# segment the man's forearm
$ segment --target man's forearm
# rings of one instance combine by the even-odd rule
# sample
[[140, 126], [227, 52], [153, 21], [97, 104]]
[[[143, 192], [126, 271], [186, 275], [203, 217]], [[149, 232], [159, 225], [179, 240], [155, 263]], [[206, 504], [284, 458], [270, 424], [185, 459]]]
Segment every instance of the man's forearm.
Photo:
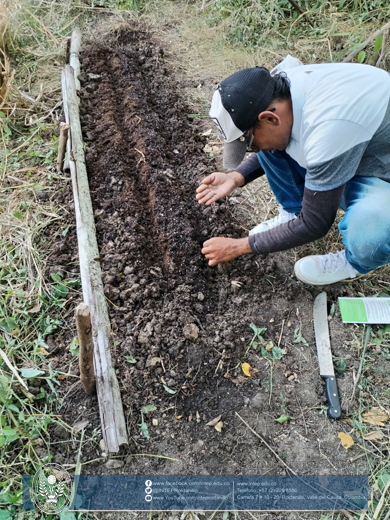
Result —
[[252, 153], [249, 157], [240, 164], [236, 169], [236, 173], [240, 173], [244, 181], [242, 185], [248, 184], [257, 178], [263, 175], [264, 171], [260, 165], [256, 153]]
[[239, 256], [251, 253], [253, 252], [250, 246], [249, 241], [249, 237], [239, 239], [235, 239], [235, 247], [238, 254], [236, 255]]
[[237, 188], [240, 187], [241, 187], [245, 184], [245, 180], [243, 175], [240, 173], [236, 171], [234, 171], [229, 173], [228, 172], [228, 176], [233, 179], [234, 182]]

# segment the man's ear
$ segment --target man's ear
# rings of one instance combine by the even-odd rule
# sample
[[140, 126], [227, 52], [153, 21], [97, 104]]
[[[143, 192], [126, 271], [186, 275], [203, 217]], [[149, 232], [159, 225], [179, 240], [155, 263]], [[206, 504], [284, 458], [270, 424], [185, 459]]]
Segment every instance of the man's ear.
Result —
[[273, 125], [278, 126], [280, 123], [280, 117], [273, 111], [265, 110], [258, 115], [258, 119], [261, 123], [262, 120], [264, 123]]

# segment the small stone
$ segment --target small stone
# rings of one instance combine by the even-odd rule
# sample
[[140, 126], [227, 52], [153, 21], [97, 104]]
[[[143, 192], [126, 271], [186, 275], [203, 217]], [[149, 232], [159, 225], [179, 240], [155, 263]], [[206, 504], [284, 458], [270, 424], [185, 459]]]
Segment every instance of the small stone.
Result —
[[161, 358], [159, 357], [152, 357], [152, 358], [147, 360], [146, 365], [149, 368], [153, 368], [160, 363], [161, 363]]
[[110, 459], [105, 463], [105, 467], [108, 469], [118, 469], [124, 466], [124, 462], [120, 460], [114, 459]]
[[124, 274], [127, 275], [132, 274], [134, 271], [134, 267], [126, 266], [124, 270]]
[[262, 393], [258, 393], [250, 400], [250, 404], [253, 408], [258, 409], [260, 409], [268, 405], [268, 397], [266, 394]]
[[100, 450], [101, 449], [104, 453], [105, 448], [105, 444], [104, 439], [101, 439], [99, 443]]
[[143, 344], [148, 344], [149, 342], [149, 335], [148, 335], [144, 332], [140, 332], [140, 334], [138, 336], [138, 343]]
[[205, 297], [203, 293], [199, 292], [197, 296], [197, 297], [199, 301], [203, 301]]
[[195, 340], [198, 338], [199, 333], [199, 329], [196, 325], [192, 323], [189, 323], [185, 325], [183, 329], [183, 333], [186, 339]]
[[153, 426], [158, 426], [158, 419], [152, 419], [152, 422]]

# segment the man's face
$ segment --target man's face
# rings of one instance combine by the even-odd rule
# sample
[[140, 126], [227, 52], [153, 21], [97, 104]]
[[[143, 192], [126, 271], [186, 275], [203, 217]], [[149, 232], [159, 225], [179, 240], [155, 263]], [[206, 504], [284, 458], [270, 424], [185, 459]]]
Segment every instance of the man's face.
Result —
[[292, 125], [292, 112], [286, 111], [278, 107], [264, 111], [261, 113], [255, 126], [249, 130], [249, 142], [254, 131], [254, 138], [252, 144], [254, 149], [266, 151], [281, 150], [285, 150], [289, 143]]

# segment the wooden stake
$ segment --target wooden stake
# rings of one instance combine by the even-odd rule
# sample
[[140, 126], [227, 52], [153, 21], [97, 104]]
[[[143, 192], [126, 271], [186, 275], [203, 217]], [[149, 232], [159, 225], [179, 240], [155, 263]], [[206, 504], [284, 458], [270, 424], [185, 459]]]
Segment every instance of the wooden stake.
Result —
[[[67, 148], [70, 166], [74, 198], [78, 241], [80, 269], [84, 302], [90, 309], [94, 350], [94, 363], [96, 384], [102, 429], [105, 446], [108, 453], [117, 453], [121, 445], [128, 444], [127, 432], [119, 386], [112, 363], [110, 349], [112, 338], [106, 300], [104, 296], [100, 265], [98, 259], [100, 255], [97, 244], [92, 204], [89, 189], [79, 114], [78, 101], [73, 68], [67, 65], [62, 73], [62, 88], [66, 121], [70, 126], [70, 137], [67, 144]], [[71, 45], [73, 55], [79, 55], [75, 45]]]
[[80, 378], [86, 393], [91, 395], [96, 393], [95, 378], [93, 362], [93, 345], [91, 321], [89, 307], [84, 303], [80, 303], [76, 309], [75, 313], [76, 323], [79, 345], [79, 358]]
[[63, 172], [64, 170], [64, 159], [66, 150], [66, 146], [68, 134], [69, 125], [66, 123], [61, 122], [60, 125], [60, 132], [58, 145], [57, 164], [57, 172]]

